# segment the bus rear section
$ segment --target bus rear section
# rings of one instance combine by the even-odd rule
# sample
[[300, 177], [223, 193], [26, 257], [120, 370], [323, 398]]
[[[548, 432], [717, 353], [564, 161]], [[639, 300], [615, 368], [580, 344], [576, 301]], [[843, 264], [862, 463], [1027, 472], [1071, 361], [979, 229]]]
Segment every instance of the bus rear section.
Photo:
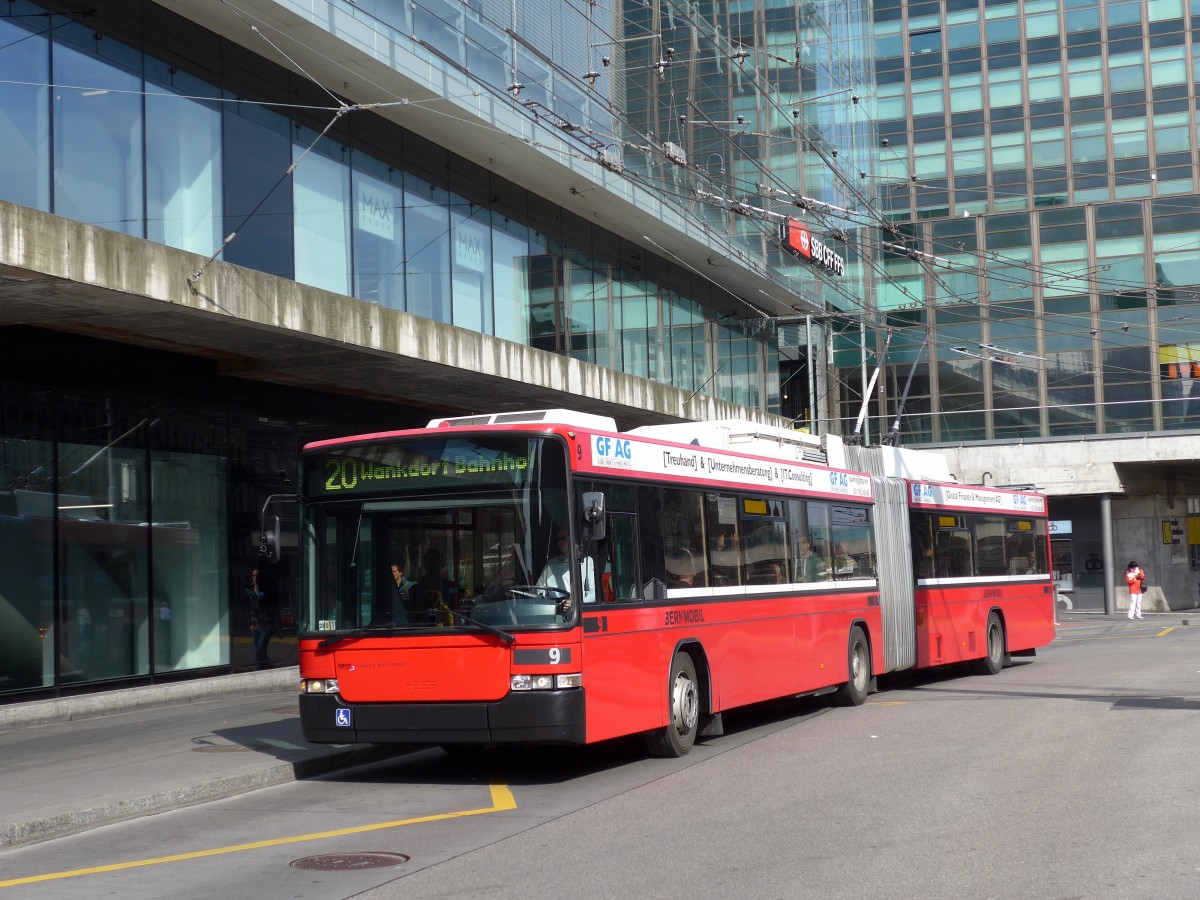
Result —
[[995, 674], [1015, 655], [1033, 655], [1037, 648], [1049, 644], [1055, 636], [1053, 583], [1049, 564], [1048, 511], [1043, 495], [967, 486], [909, 482], [909, 489], [917, 630], [917, 665], [921, 667], [970, 662], [977, 672]]
[[996, 674], [1014, 656], [1030, 656], [1055, 638], [1053, 583], [1049, 566], [1048, 505], [1042, 494], [952, 483], [941, 459], [936, 454], [891, 447], [846, 447], [849, 463], [872, 473], [879, 558], [879, 584], [884, 628], [882, 672], [967, 663], [979, 674]]

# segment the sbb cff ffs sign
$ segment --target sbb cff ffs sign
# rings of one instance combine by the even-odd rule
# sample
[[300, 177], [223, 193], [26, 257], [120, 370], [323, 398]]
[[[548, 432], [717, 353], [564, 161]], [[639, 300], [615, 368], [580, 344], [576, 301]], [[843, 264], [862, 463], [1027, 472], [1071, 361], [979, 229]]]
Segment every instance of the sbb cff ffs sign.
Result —
[[782, 247], [797, 256], [816, 265], [830, 273], [839, 276], [844, 275], [845, 267], [844, 257], [837, 253], [823, 241], [812, 235], [808, 228], [798, 220], [790, 219], [780, 225], [779, 232]]

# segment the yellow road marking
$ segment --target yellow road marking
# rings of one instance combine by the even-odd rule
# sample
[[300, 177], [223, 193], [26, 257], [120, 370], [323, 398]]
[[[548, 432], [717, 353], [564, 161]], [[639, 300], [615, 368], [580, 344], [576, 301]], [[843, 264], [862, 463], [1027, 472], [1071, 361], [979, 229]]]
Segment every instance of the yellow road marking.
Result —
[[1126, 633], [1097, 636], [1093, 636], [1069, 634], [1060, 635], [1055, 638], [1055, 643], [1080, 642], [1091, 642], [1109, 640], [1117, 640], [1132, 637], [1161, 637], [1166, 635], [1175, 630], [1176, 626], [1169, 626], [1162, 631], [1153, 635], [1145, 634], [1134, 634]]
[[898, 701], [867, 700], [863, 705], [878, 706], [891, 706], [906, 705], [908, 701]]
[[492, 803], [491, 807], [418, 817], [375, 824], [351, 827], [309, 834], [278, 838], [212, 849], [134, 861], [0, 881], [0, 888], [36, 883], [214, 856], [231, 853], [348, 835], [516, 809], [517, 805], [509, 787], [499, 784], [490, 784]]

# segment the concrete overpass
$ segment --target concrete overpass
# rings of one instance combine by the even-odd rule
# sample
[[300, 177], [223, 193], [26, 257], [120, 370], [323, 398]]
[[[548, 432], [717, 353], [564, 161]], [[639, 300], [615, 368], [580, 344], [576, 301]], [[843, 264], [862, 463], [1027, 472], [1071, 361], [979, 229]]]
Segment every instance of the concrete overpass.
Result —
[[621, 428], [690, 420], [741, 418], [771, 424], [787, 424], [777, 417], [670, 386], [217, 261], [208, 264], [193, 288], [188, 279], [206, 262], [202, 257], [136, 238], [0, 201], [0, 325], [29, 325], [214, 360], [225, 375], [427, 408], [439, 415], [565, 406], [614, 417]]

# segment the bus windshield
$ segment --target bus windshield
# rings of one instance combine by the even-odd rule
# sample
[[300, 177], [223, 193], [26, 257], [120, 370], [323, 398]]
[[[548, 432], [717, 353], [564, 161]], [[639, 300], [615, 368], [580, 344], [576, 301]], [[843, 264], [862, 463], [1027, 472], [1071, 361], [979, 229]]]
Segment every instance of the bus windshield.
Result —
[[570, 586], [579, 583], [568, 514], [566, 449], [558, 439], [512, 434], [463, 437], [428, 435], [333, 447], [305, 454], [303, 462], [304, 501], [301, 528], [301, 631], [324, 633], [363, 629], [370, 633], [391, 634], [450, 627], [469, 630], [484, 625], [502, 629], [561, 626], [574, 620], [579, 606]]

